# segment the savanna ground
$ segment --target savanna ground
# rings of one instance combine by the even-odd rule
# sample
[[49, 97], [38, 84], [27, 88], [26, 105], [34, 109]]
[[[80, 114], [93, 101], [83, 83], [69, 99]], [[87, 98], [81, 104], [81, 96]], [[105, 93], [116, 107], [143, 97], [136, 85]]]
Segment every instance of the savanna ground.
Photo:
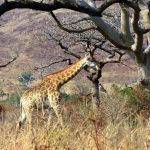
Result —
[[15, 126], [18, 118], [18, 109], [15, 116], [12, 112], [8, 112], [4, 123], [1, 122], [0, 131], [1, 129], [0, 140], [0, 149], [5, 150], [43, 150], [47, 149], [49, 150], [53, 149], [66, 150], [93, 150], [95, 149], [102, 150], [106, 149], [111, 150], [119, 149], [124, 150], [145, 150], [150, 149], [150, 122], [149, 118], [150, 112], [150, 104], [149, 99], [150, 97], [149, 90], [141, 87], [131, 87], [127, 86], [121, 87], [114, 85], [112, 85], [110, 94], [105, 94], [101, 93], [101, 104], [98, 112], [94, 112], [91, 107], [91, 96], [83, 96], [79, 98], [75, 99], [64, 94], [62, 94], [63, 100], [62, 104], [63, 112], [63, 117], [65, 121], [65, 125], [64, 128], [60, 127], [55, 116], [54, 115], [49, 130], [47, 127], [47, 114], [42, 114], [42, 112], [34, 110], [36, 115], [38, 112], [38, 117], [34, 117], [33, 129], [32, 133], [25, 127], [18, 131], [17, 132]]

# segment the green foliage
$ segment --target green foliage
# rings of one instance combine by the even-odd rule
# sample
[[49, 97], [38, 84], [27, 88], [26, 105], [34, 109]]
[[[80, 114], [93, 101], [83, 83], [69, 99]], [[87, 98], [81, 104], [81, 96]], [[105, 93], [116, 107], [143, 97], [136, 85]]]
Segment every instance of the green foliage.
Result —
[[117, 98], [117, 99], [122, 101], [123, 100], [127, 100], [130, 106], [131, 105], [138, 105], [139, 103], [139, 98], [135, 91], [133, 87], [130, 87], [126, 85], [124, 87], [120, 87], [114, 84], [112, 86], [112, 90], [115, 98]]
[[64, 93], [60, 93], [61, 100], [62, 99], [66, 100], [70, 99], [70, 95], [67, 94], [63, 92]]
[[144, 95], [144, 99], [148, 101], [150, 101], [150, 89], [142, 89], [142, 91]]
[[32, 76], [32, 72], [30, 71], [24, 71], [26, 72], [22, 72], [20, 76], [18, 76], [18, 79], [19, 81], [24, 83], [25, 82], [29, 82], [31, 80]]
[[0, 97], [2, 97], [6, 95], [7, 95], [1, 88], [0, 90]]
[[146, 100], [148, 100], [149, 102], [150, 98], [150, 91], [144, 93], [146, 94], [144, 95]]
[[6, 103], [18, 105], [20, 101], [20, 93], [16, 91], [17, 92], [15, 92], [8, 94], [8, 96], [5, 100], [1, 101], [0, 102], [1, 103]]
[[24, 89], [27, 89], [28, 88], [28, 84], [32, 81], [33, 81], [34, 78], [32, 77], [33, 75], [31, 71], [26, 71], [22, 72], [18, 77], [18, 80], [22, 85]]
[[74, 95], [70, 95], [66, 93], [62, 92], [60, 94], [60, 98], [64, 100], [69, 100], [74, 99], [78, 96]]
[[20, 93], [16, 92], [12, 93], [11, 93], [9, 97], [9, 101], [12, 103], [17, 103], [18, 104], [20, 100]]

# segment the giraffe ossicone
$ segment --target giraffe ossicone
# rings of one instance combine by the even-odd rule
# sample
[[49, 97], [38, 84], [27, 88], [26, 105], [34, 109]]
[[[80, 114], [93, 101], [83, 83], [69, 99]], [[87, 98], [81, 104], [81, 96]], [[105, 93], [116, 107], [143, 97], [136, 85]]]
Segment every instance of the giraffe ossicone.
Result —
[[98, 64], [94, 61], [93, 57], [91, 57], [90, 53], [89, 53], [85, 55], [85, 57], [80, 59], [80, 60], [73, 64], [63, 69], [53, 73], [46, 75], [39, 84], [25, 91], [22, 96], [20, 100], [21, 106], [21, 114], [19, 120], [19, 124], [20, 126], [27, 120], [30, 125], [32, 125], [32, 116], [33, 106], [43, 102], [44, 101], [48, 98], [50, 105], [54, 110], [55, 113], [59, 120], [61, 125], [63, 126], [63, 121], [61, 113], [61, 108], [59, 104], [60, 93], [59, 90], [61, 87], [63, 85], [77, 75], [86, 65], [93, 68], [97, 70], [98, 68]]

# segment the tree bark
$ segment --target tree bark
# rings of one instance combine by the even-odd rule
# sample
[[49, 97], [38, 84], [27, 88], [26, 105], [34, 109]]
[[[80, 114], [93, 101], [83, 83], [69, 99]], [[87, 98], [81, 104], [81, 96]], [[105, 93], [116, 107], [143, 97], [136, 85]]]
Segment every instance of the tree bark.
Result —
[[99, 107], [100, 103], [99, 89], [99, 80], [95, 80], [97, 81], [92, 81], [93, 86], [92, 89], [92, 105], [94, 110], [95, 110]]
[[90, 76], [87, 76], [90, 81], [91, 81], [93, 86], [92, 87], [92, 102], [93, 110], [98, 110], [99, 105], [100, 107], [100, 102], [99, 87], [99, 80], [102, 76], [102, 69], [104, 66], [104, 64], [102, 63], [100, 63], [99, 68], [96, 72], [92, 73], [92, 71]]
[[[145, 33], [141, 30], [144, 30], [139, 28], [137, 31], [136, 28], [138, 28], [138, 22], [139, 18], [136, 22], [135, 30], [139, 38], [136, 39], [135, 44], [137, 40], [137, 48], [135, 50], [135, 57], [138, 68], [138, 79], [139, 83], [145, 86], [150, 86], [150, 11], [149, 12], [148, 4], [143, 0], [139, 0], [138, 3], [138, 5], [141, 10], [136, 16], [139, 15], [141, 15], [142, 19], [143, 27], [144, 25], [145, 30], [149, 31], [149, 32], [145, 32], [147, 33], [147, 46], [146, 49], [145, 47], [146, 45], [144, 42], [144, 38], [143, 36]], [[134, 24], [133, 23], [133, 28], [134, 28]], [[138, 17], [140, 18], [140, 16]], [[144, 47], [145, 49], [144, 51]]]
[[137, 62], [138, 70], [138, 81], [141, 85], [146, 86], [150, 86], [150, 57], [146, 59], [149, 59], [145, 62], [147, 63], [139, 64]]

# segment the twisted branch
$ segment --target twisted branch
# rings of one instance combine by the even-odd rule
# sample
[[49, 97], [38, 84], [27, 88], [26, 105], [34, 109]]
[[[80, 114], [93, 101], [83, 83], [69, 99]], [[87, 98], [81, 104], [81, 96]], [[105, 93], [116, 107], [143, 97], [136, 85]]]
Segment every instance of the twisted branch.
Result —
[[44, 66], [40, 67], [34, 67], [33, 71], [34, 70], [37, 70], [47, 68], [55, 64], [62, 63], [63, 62], [67, 62], [69, 66], [70, 65], [72, 64], [70, 59], [64, 59], [62, 60], [56, 61]]
[[97, 28], [95, 27], [91, 27], [84, 29], [79, 30], [75, 29], [76, 30], [65, 28], [63, 24], [61, 24], [61, 23], [57, 18], [53, 12], [51, 11], [50, 13], [53, 18], [56, 22], [59, 27], [63, 30], [69, 33], [81, 33], [91, 30], [97, 30]]
[[15, 57], [11, 60], [5, 64], [1, 65], [0, 64], [0, 68], [3, 68], [7, 66], [13, 62], [19, 57], [17, 56]]

